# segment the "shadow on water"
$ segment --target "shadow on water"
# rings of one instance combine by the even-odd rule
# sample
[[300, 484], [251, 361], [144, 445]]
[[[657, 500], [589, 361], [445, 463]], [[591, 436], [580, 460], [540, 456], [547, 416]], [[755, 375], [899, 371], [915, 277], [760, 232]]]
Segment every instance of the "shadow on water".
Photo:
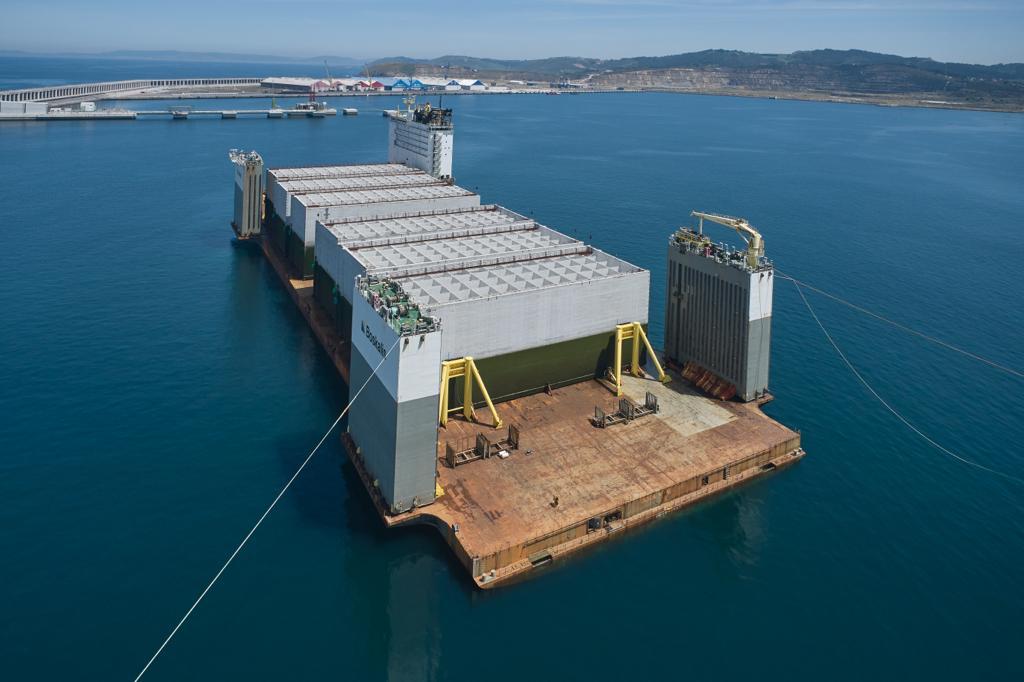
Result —
[[[334, 441], [336, 436], [332, 433], [292, 485], [286, 497], [305, 525], [339, 531], [352, 530], [346, 519], [350, 516], [346, 507], [354, 491], [340, 474], [337, 466], [340, 456], [335, 450], [340, 448]], [[294, 431], [289, 433], [274, 435], [272, 448], [278, 459], [282, 483], [289, 480], [301, 465], [323, 434], [310, 431]]]

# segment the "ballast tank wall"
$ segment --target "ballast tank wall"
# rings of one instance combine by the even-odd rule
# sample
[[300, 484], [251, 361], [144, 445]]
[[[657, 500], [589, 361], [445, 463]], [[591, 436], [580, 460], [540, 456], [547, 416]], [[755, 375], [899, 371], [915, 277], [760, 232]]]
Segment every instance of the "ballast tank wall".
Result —
[[747, 402], [767, 392], [769, 376], [772, 304], [774, 274], [771, 268], [753, 272], [695, 253], [688, 252], [670, 243], [668, 259], [668, 295], [666, 301], [665, 353], [669, 359], [681, 365], [691, 361], [735, 385], [738, 397]]

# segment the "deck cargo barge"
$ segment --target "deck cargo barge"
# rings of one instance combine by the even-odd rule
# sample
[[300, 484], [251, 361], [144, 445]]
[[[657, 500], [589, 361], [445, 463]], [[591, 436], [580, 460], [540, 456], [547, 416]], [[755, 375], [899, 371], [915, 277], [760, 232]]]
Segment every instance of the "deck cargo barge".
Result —
[[256, 239], [348, 386], [365, 387], [351, 408], [343, 445], [386, 526], [426, 522], [438, 529], [479, 587], [490, 588], [628, 529], [792, 463], [803, 456], [799, 434], [765, 416], [759, 408], [771, 398], [767, 388], [773, 269], [761, 250], [735, 251], [691, 230], [679, 230], [670, 237], [665, 354], [656, 353], [646, 338], [650, 273], [502, 206], [487, 204], [452, 181], [452, 112], [424, 107], [389, 114], [387, 163], [269, 169], [256, 152], [231, 152], [236, 169], [235, 231], [239, 239]]

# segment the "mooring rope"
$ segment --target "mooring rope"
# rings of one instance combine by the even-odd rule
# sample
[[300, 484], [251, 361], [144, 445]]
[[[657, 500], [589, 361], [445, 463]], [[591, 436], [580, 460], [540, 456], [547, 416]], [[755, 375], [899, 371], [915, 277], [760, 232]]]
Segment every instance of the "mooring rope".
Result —
[[935, 337], [883, 316], [868, 309], [844, 299], [836, 295], [815, 287], [780, 271], [776, 269], [776, 276], [789, 280], [802, 287], [818, 293], [861, 313], [865, 314], [912, 334], [948, 349], [988, 365], [1003, 372], [1024, 379], [1024, 372], [1004, 365]]
[[844, 363], [865, 388], [891, 413], [907, 427], [935, 448], [949, 456], [965, 464], [1008, 479], [1020, 483], [1024, 483], [1024, 479], [986, 466], [970, 460], [946, 448], [924, 433], [887, 402], [867, 381], [855, 367], [840, 348], [823, 324], [811, 306], [802, 289], [802, 283], [790, 278], [809, 312], [827, 339]]
[[348, 402], [345, 407], [327, 431], [305, 459], [231, 555], [149, 660], [134, 680], [138, 682], [169, 643], [239, 553], [307, 465], [328, 437], [348, 412], [350, 408], [400, 341], [400, 336], [387, 351], [368, 377]]

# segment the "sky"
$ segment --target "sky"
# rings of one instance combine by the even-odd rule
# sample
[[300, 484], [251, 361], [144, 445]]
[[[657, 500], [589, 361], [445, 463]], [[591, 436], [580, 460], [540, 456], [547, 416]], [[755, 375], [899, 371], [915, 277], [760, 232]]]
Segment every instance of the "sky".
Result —
[[633, 2], [610, 0], [385, 0], [0, 0], [0, 50], [23, 50], [33, 52], [96, 52], [126, 49], [212, 51], [299, 56], [332, 55], [366, 59], [390, 56], [434, 57], [449, 54], [502, 58], [533, 58], [553, 56], [614, 57], [670, 54], [716, 48], [772, 53], [821, 48], [854, 48], [948, 61], [976, 63], [1024, 62], [1024, 0], [644, 0]]

